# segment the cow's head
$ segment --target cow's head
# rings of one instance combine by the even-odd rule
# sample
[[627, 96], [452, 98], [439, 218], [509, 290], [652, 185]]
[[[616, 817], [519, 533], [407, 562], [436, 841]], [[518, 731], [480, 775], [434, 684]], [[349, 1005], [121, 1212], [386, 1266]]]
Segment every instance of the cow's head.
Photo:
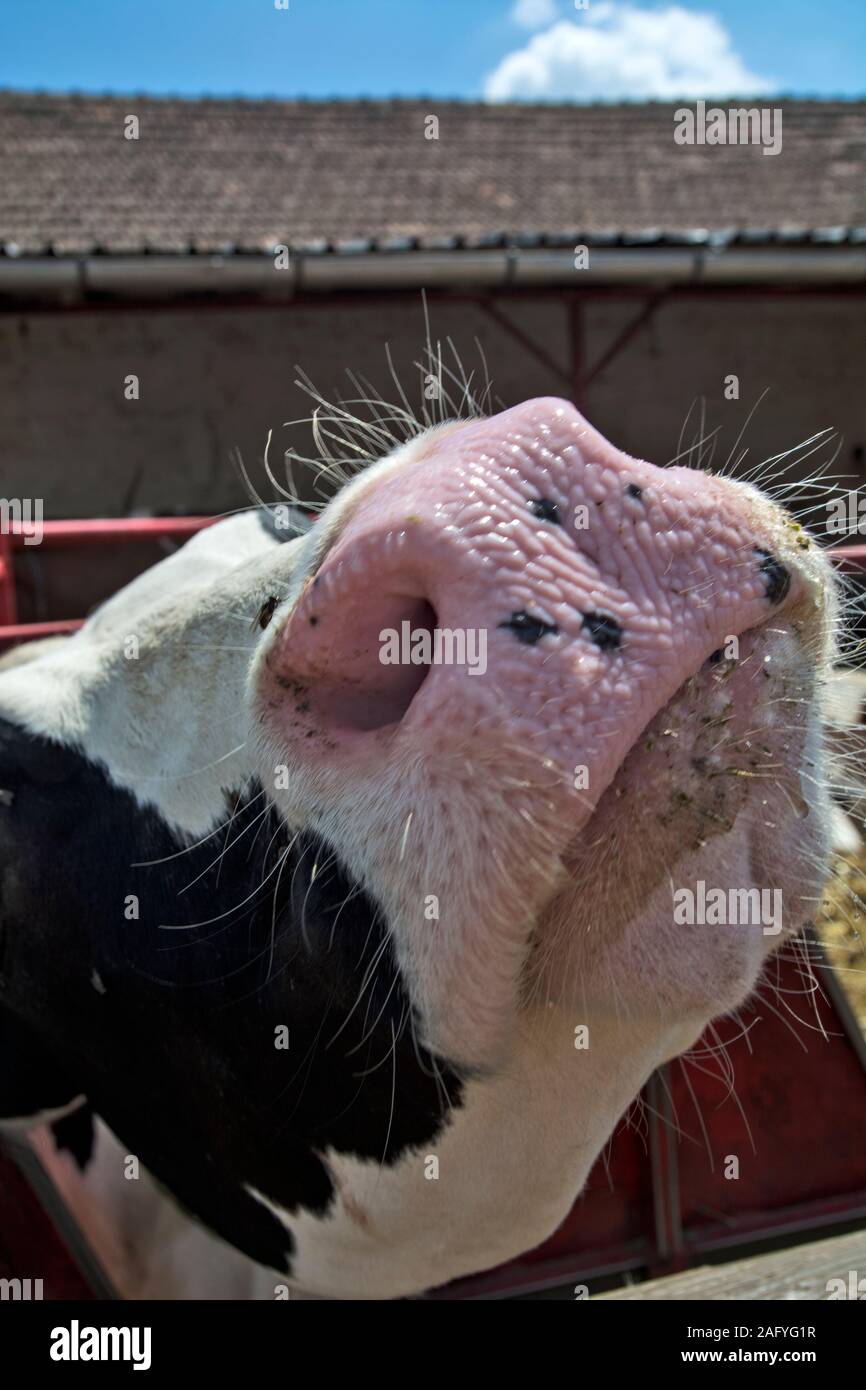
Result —
[[709, 1020], [744, 1000], [770, 951], [801, 928], [821, 888], [827, 851], [818, 694], [833, 655], [834, 585], [826, 559], [793, 520], [750, 486], [678, 467], [659, 469], [614, 449], [565, 401], [541, 398], [490, 417], [425, 430], [349, 482], [310, 530], [286, 542], [258, 512], [218, 524], [104, 605], [77, 636], [0, 675], [2, 732], [0, 1024], [18, 1060], [1, 1100], [6, 1114], [33, 1112], [83, 1096], [183, 1204], [237, 1247], [317, 1293], [389, 1294], [412, 1291], [499, 1261], [538, 1241], [562, 1219], [614, 1124], [656, 1064], [690, 1046]]

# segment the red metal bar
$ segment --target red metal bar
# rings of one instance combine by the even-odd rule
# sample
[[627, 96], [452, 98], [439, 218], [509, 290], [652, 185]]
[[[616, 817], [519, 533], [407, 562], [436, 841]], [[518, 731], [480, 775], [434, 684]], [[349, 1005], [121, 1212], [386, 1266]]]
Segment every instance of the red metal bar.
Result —
[[861, 544], [837, 548], [830, 551], [831, 557], [843, 573], [855, 573], [866, 568], [866, 545]]
[[25, 642], [75, 631], [83, 625], [84, 619], [68, 619], [43, 622], [0, 625], [0, 644]]
[[13, 555], [13, 540], [9, 534], [0, 532], [0, 624], [15, 624], [17, 616], [16, 592]]
[[38, 538], [39, 548], [62, 549], [85, 545], [110, 545], [127, 542], [138, 543], [162, 539], [185, 541], [201, 530], [215, 523], [220, 517], [194, 516], [175, 518], [155, 517], [66, 520], [46, 521], [39, 526], [15, 524], [6, 532], [0, 532], [0, 647], [73, 631], [82, 625], [83, 620], [59, 620], [51, 622], [17, 624], [17, 600], [13, 554]]
[[[163, 538], [185, 540], [221, 519], [220, 517], [193, 516], [176, 518], [156, 517], [110, 518], [45, 521], [41, 527], [41, 547], [54, 549], [85, 544], [112, 544], [122, 542], [140, 542]], [[14, 549], [22, 549], [29, 539], [40, 533], [32, 526], [14, 526], [7, 537]]]
[[671, 1067], [664, 1063], [650, 1078], [646, 1087], [646, 1098], [653, 1194], [653, 1213], [655, 1237], [655, 1252], [650, 1267], [654, 1274], [673, 1272], [686, 1266], [682, 1220], [676, 1139], [676, 1124], [671, 1095]]

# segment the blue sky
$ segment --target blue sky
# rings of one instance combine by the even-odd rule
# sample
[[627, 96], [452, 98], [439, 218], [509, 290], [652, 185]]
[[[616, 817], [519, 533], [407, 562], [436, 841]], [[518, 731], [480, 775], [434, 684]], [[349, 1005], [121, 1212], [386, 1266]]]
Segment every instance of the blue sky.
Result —
[[283, 0], [0, 0], [0, 86], [30, 89], [264, 96], [431, 96], [500, 99], [576, 99], [789, 93], [804, 95], [863, 95], [866, 90], [866, 0], [593, 0], [580, 12], [572, 0], [288, 0], [288, 9], [275, 8]]

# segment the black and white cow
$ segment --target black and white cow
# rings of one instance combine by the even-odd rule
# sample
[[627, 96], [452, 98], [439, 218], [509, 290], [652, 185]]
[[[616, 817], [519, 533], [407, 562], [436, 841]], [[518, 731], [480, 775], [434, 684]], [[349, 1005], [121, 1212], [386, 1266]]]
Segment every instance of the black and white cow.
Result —
[[[288, 539], [258, 510], [216, 524], [101, 606], [78, 633], [0, 670], [0, 1115], [10, 1121], [93, 1114], [118, 1138], [89, 1161], [103, 1200], [136, 1231], [147, 1293], [217, 1291], [215, 1250], [233, 1272], [222, 1290], [271, 1296], [278, 1280], [307, 1295], [372, 1298], [413, 1293], [504, 1260], [540, 1242], [563, 1219], [617, 1121], [657, 1064], [689, 1048], [710, 1020], [747, 997], [768, 954], [803, 927], [826, 872], [828, 804], [822, 769], [821, 686], [832, 659], [837, 602], [829, 564], [792, 519], [750, 486], [679, 467], [660, 469], [621, 454], [564, 401], [541, 398], [494, 416], [426, 429], [349, 482], [307, 533]], [[782, 914], [708, 923], [679, 910], [702, 882], [754, 902], [756, 890], [781, 895]], [[132, 1155], [196, 1222], [155, 1216], [156, 1188], [123, 1180], [124, 1158]], [[88, 1126], [78, 1124], [79, 1161], [88, 1161]]]

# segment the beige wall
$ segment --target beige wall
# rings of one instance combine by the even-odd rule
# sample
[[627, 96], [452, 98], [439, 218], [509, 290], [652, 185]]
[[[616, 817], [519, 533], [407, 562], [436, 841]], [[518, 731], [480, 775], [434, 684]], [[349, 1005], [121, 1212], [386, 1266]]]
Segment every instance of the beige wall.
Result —
[[[324, 392], [352, 393], [342, 368], [361, 369], [385, 395], [394, 398], [383, 347], [387, 340], [409, 390], [424, 337], [420, 295], [417, 304], [306, 308], [89, 309], [81, 311], [0, 314], [0, 497], [42, 497], [47, 517], [114, 515], [128, 510], [220, 512], [249, 500], [229, 457], [237, 446], [260, 482], [259, 460], [269, 427], [274, 429], [273, 461], [290, 441], [311, 453], [309, 433], [283, 428], [283, 422], [309, 412], [309, 404], [293, 383], [299, 363]], [[779, 452], [829, 424], [842, 432], [846, 441], [835, 471], [849, 469], [855, 447], [866, 444], [866, 321], [862, 300], [842, 294], [829, 298], [678, 300], [663, 306], [589, 389], [585, 407], [591, 421], [627, 450], [662, 464], [674, 454], [683, 420], [695, 396], [706, 395], [708, 426], [722, 425], [716, 463], [725, 458], [758, 395], [770, 388], [744, 438], [750, 463]], [[498, 399], [508, 405], [539, 392], [568, 393], [568, 388], [473, 304], [436, 305], [432, 308], [434, 336], [452, 338], [467, 368], [481, 370], [475, 340], [482, 344]], [[511, 301], [504, 310], [558, 361], [568, 365], [567, 315], [556, 301]], [[639, 308], [635, 301], [592, 301], [585, 308], [586, 357], [591, 366]], [[723, 399], [723, 378], [731, 372], [740, 376], [740, 401]], [[132, 372], [140, 378], [140, 400], [124, 400], [123, 378]]]

